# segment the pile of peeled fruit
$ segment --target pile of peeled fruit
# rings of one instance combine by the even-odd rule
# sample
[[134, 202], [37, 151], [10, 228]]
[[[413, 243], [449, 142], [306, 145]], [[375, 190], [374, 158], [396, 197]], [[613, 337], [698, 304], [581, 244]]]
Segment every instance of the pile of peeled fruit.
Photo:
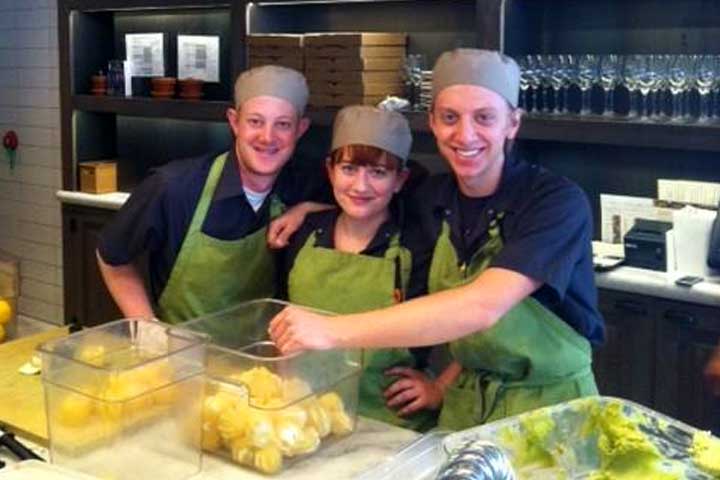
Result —
[[282, 469], [284, 459], [311, 453], [318, 449], [322, 439], [330, 435], [346, 435], [354, 429], [353, 417], [349, 415], [339, 394], [331, 391], [314, 395], [306, 383], [296, 378], [284, 379], [264, 367], [255, 367], [228, 377], [232, 382], [244, 385], [247, 393], [228, 383], [215, 382], [204, 401], [203, 410], [203, 448], [209, 452], [224, 451], [236, 462], [269, 474], [276, 473]]
[[4, 341], [6, 337], [7, 333], [7, 327], [13, 316], [13, 312], [11, 304], [7, 299], [0, 297], [0, 343]]
[[[57, 432], [67, 444], [90, 443], [117, 432], [123, 426], [133, 425], [159, 414], [175, 401], [176, 393], [172, 385], [173, 369], [167, 361], [159, 361], [137, 368], [112, 372], [100, 381], [78, 386], [79, 392], [68, 390], [58, 394], [51, 411], [57, 425], [64, 427], [62, 431]], [[122, 353], [123, 359], [117, 359], [117, 353], [110, 359], [102, 345], [89, 345], [77, 351], [75, 358], [84, 363], [100, 367], [112, 364], [137, 361], [135, 352], [127, 351]], [[81, 428], [81, 435], [74, 434], [71, 430]]]

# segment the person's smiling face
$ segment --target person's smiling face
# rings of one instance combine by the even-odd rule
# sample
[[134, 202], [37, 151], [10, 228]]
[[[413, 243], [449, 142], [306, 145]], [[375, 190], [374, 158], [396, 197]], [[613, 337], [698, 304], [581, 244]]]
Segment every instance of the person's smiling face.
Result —
[[505, 99], [493, 91], [483, 87], [471, 85], [453, 85], [442, 90], [435, 98], [432, 110], [429, 115], [430, 128], [435, 136], [439, 152], [447, 161], [454, 174], [463, 185], [481, 186], [499, 180], [504, 160], [504, 146], [507, 140], [516, 138], [520, 123], [520, 112], [511, 108]]
[[354, 221], [379, 222], [388, 217], [388, 206], [394, 194], [400, 190], [407, 176], [407, 171], [402, 169], [393, 161], [383, 161], [380, 157], [374, 161], [358, 161], [344, 154], [336, 161], [329, 160], [327, 166], [329, 177], [335, 198], [344, 214]]
[[229, 109], [228, 114], [228, 120], [235, 137], [235, 145], [238, 159], [240, 163], [241, 172], [252, 176], [267, 177], [275, 177], [290, 158], [293, 152], [297, 141], [305, 132], [309, 125], [308, 120], [299, 116], [292, 104], [283, 99], [267, 96], [259, 96], [247, 100], [237, 109]]

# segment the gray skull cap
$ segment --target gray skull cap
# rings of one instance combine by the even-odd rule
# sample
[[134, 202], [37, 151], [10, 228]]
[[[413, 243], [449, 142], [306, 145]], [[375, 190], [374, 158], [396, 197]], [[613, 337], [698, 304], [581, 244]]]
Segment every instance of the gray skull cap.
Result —
[[268, 96], [284, 99], [293, 105], [299, 116], [303, 115], [308, 100], [309, 92], [306, 80], [303, 74], [293, 69], [276, 65], [267, 65], [246, 70], [236, 80], [234, 89], [236, 106], [240, 106], [246, 101], [255, 97]]
[[513, 59], [497, 51], [465, 48], [459, 48], [444, 53], [439, 57], [433, 68], [432, 93], [433, 100], [445, 88], [456, 85], [472, 85], [484, 87], [495, 92], [508, 101], [512, 107], [516, 108], [518, 104], [520, 72], [518, 65]]
[[367, 145], [376, 147], [386, 151], [406, 161], [410, 152], [412, 141], [412, 136], [408, 121], [400, 112], [380, 109], [376, 107], [361, 105], [343, 107], [337, 114], [334, 121], [331, 151], [347, 145]]

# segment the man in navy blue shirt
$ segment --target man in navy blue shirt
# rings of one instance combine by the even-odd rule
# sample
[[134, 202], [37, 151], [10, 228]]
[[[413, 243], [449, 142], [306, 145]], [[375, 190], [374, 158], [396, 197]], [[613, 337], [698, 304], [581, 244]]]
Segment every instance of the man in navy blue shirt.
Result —
[[[300, 73], [284, 67], [266, 66], [245, 71], [235, 82], [235, 107], [227, 110], [227, 119], [235, 137], [234, 147], [229, 152], [172, 162], [156, 170], [138, 186], [127, 202], [100, 236], [97, 255], [101, 271], [109, 290], [125, 317], [156, 317], [169, 322], [179, 322], [224, 308], [244, 300], [273, 295], [275, 287], [275, 259], [266, 246], [266, 228], [270, 220], [281, 213], [284, 208], [306, 198], [308, 186], [295, 165], [284, 168], [292, 156], [296, 143], [309, 127], [309, 120], [303, 116], [308, 96], [306, 81]], [[148, 252], [151, 292], [146, 292], [135, 261], [144, 252]]]

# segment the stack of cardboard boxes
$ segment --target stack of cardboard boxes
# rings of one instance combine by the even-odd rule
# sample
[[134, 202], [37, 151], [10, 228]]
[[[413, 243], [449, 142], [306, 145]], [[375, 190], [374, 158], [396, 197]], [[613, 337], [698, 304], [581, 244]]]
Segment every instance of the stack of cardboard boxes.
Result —
[[350, 32], [344, 33], [270, 34], [255, 34], [247, 36], [249, 68], [271, 64], [286, 66], [305, 73], [310, 91], [309, 105], [319, 107], [336, 107], [353, 104], [376, 104], [389, 95], [404, 95], [404, 85], [401, 71], [405, 62], [407, 37], [405, 33]]
[[249, 68], [272, 64], [288, 67], [302, 72], [304, 70], [303, 39], [303, 34], [259, 34], [247, 36]]
[[328, 33], [306, 34], [304, 40], [305, 72], [310, 88], [310, 104], [317, 107], [338, 106], [353, 104], [376, 104], [389, 95], [402, 95], [404, 90], [401, 71], [406, 53], [407, 36], [403, 33], [380, 33], [358, 32], [356, 33]]

